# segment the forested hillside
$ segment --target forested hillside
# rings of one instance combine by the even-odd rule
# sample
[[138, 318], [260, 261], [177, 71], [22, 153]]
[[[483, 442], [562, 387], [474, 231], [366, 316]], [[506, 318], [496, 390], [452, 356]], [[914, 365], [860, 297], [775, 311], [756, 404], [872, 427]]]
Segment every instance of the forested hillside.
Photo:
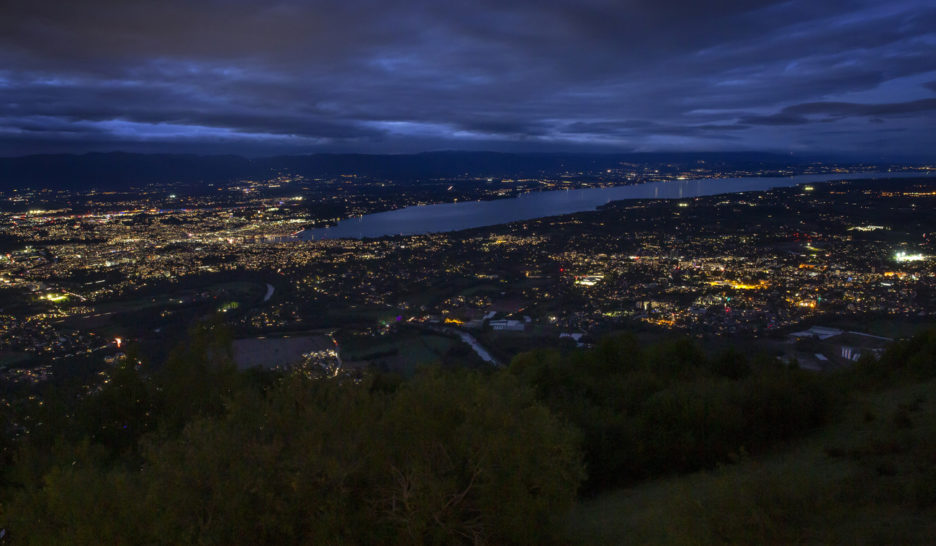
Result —
[[[790, 531], [805, 520], [797, 505], [820, 493], [825, 506], [851, 506], [858, 482], [847, 471], [841, 482], [812, 471], [828, 461], [870, 466], [873, 476], [898, 477], [873, 489], [877, 504], [861, 503], [867, 518], [901, 513], [904, 534], [865, 537], [872, 543], [932, 531], [919, 523], [935, 508], [936, 442], [929, 382], [936, 374], [936, 330], [893, 345], [880, 359], [866, 358], [849, 371], [820, 375], [763, 358], [731, 351], [709, 356], [689, 340], [676, 339], [645, 347], [626, 334], [607, 338], [593, 349], [564, 352], [542, 350], [518, 355], [507, 368], [493, 370], [425, 368], [409, 378], [377, 373], [328, 377], [309, 369], [286, 372], [237, 372], [231, 358], [229, 336], [220, 324], [198, 326], [161, 367], [134, 353], [113, 369], [101, 390], [87, 394], [60, 389], [5, 415], [4, 468], [0, 522], [10, 544], [370, 544], [528, 544], [617, 541], [633, 532], [650, 542], [835, 542], [843, 527], [808, 518], [811, 535]], [[763, 473], [750, 466], [819, 439], [832, 438], [817, 459], [798, 459]], [[667, 513], [694, 531], [690, 540], [666, 526]], [[870, 400], [878, 404], [855, 422], [855, 406]], [[646, 492], [651, 487], [663, 492], [634, 499], [626, 492]], [[710, 508], [689, 502], [700, 497]]]

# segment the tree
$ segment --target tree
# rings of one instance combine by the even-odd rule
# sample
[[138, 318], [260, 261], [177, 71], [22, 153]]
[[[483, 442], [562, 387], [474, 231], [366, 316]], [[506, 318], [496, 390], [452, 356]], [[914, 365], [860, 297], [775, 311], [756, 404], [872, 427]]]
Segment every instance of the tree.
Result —
[[31, 526], [42, 526], [34, 543], [85, 542], [95, 528], [111, 543], [212, 544], [380, 543], [385, 544], [540, 544], [557, 538], [558, 525], [574, 500], [583, 474], [576, 434], [536, 401], [532, 392], [507, 374], [434, 371], [423, 372], [392, 390], [376, 388], [367, 380], [311, 378], [299, 373], [286, 376], [267, 392], [241, 387], [226, 401], [224, 414], [208, 413], [188, 423], [177, 436], [167, 429], [143, 438], [142, 465], [114, 464], [90, 453], [56, 459], [39, 486], [22, 489], [13, 499], [2, 519], [27, 543]]

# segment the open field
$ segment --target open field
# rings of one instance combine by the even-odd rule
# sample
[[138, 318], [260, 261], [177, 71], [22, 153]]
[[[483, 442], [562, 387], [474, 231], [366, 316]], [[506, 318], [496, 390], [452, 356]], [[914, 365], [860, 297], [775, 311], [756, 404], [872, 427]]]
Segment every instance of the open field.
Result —
[[267, 368], [284, 367], [300, 362], [304, 354], [312, 352], [334, 349], [334, 345], [329, 337], [321, 335], [293, 337], [238, 339], [233, 342], [234, 357], [238, 367], [242, 369], [257, 367]]
[[15, 365], [20, 362], [23, 362], [28, 360], [33, 356], [28, 353], [24, 352], [0, 352], [0, 368]]
[[368, 336], [347, 332], [338, 335], [343, 360], [348, 367], [374, 365], [382, 369], [409, 375], [422, 366], [443, 363], [454, 354], [470, 358], [470, 349], [459, 340], [445, 336], [411, 330], [403, 330], [398, 332], [381, 336]]
[[936, 543], [936, 395], [936, 382], [928, 382], [861, 397], [853, 401], [833, 424], [783, 452], [760, 459], [743, 459], [737, 464], [680, 478], [664, 479], [605, 494], [581, 503], [569, 520], [568, 535], [575, 544], [931, 544]]

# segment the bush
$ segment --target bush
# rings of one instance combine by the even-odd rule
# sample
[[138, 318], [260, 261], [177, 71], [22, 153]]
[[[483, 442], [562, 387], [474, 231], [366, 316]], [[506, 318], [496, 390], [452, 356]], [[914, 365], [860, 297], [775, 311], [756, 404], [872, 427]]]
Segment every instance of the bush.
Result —
[[536, 401], [531, 391], [506, 374], [486, 376], [476, 372], [426, 372], [388, 392], [365, 381], [312, 379], [299, 374], [288, 376], [265, 394], [249, 389], [238, 390], [227, 401], [225, 414], [197, 417], [176, 436], [170, 427], [144, 437], [141, 466], [124, 459], [115, 464], [88, 449], [69, 452], [51, 464], [39, 483], [26, 482], [4, 507], [3, 520], [13, 537], [24, 544], [91, 543], [96, 538], [108, 543], [199, 544], [369, 543], [396, 544], [445, 544], [468, 543], [533, 544], [550, 542], [557, 537], [556, 523], [571, 506], [583, 475], [576, 434]]
[[566, 355], [544, 350], [518, 355], [511, 363], [510, 372], [535, 389], [542, 402], [583, 430], [589, 491], [595, 491], [659, 475], [710, 468], [743, 452], [760, 450], [814, 429], [825, 420], [831, 407], [831, 391], [822, 379], [771, 360], [752, 365], [744, 355], [730, 350], [710, 359], [691, 341], [682, 339], [642, 348], [631, 335], [606, 338], [595, 349]]

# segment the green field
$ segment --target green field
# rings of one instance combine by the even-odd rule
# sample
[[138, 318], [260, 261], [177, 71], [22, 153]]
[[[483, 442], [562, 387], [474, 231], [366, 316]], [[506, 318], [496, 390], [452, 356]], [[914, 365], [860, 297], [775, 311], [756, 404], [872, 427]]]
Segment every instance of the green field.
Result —
[[782, 452], [762, 459], [750, 459], [709, 472], [651, 482], [583, 501], [569, 519], [568, 536], [575, 544], [936, 544], [936, 381], [860, 397], [852, 401], [835, 423]]
[[446, 356], [453, 347], [459, 346], [460, 341], [448, 337], [412, 330], [406, 330], [401, 332], [380, 336], [374, 336], [351, 332], [344, 332], [337, 335], [341, 349], [341, 355], [344, 360], [364, 364], [372, 364], [384, 366], [389, 370], [409, 375], [422, 366], [444, 362]]
[[0, 368], [2, 368], [20, 363], [29, 360], [34, 355], [24, 352], [7, 352], [3, 353], [0, 353]]
[[917, 320], [884, 317], [864, 320], [850, 320], [846, 319], [827, 321], [828, 326], [841, 328], [847, 330], [853, 330], [896, 339], [911, 337], [917, 333], [936, 326], [930, 319]]
[[[97, 333], [106, 337], [126, 335], [134, 328], [165, 328], [168, 323], [178, 322], [181, 316], [184, 323], [193, 318], [214, 312], [230, 311], [260, 303], [266, 291], [265, 284], [243, 281], [232, 281], [205, 285], [195, 288], [175, 289], [162, 294], [123, 300], [108, 301], [94, 305], [91, 312], [70, 317], [63, 321], [64, 326], [79, 329], [93, 329]], [[161, 312], [168, 312], [171, 316], [160, 316]]]
[[209, 285], [195, 289], [187, 289], [175, 290], [162, 295], [126, 300], [102, 303], [95, 306], [95, 313], [120, 313], [134, 311], [156, 307], [172, 307], [182, 305], [194, 301], [198, 302], [209, 301], [201, 297], [207, 292], [208, 299], [215, 298], [226, 301], [233, 300], [241, 300], [248, 303], [253, 303], [260, 300], [265, 293], [266, 289], [265, 285], [259, 283], [234, 281]]

